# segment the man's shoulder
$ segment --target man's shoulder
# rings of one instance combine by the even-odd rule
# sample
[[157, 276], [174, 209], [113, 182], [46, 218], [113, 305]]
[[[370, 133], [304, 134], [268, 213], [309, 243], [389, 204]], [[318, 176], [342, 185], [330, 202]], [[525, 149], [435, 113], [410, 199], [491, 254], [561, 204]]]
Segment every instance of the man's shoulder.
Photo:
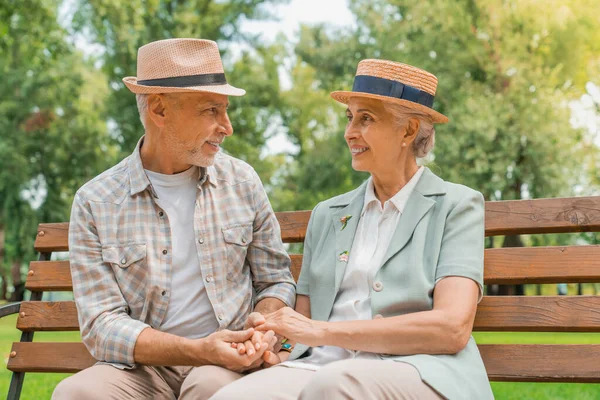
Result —
[[248, 182], [252, 183], [260, 180], [255, 170], [251, 165], [244, 161], [222, 152], [219, 152], [216, 157], [213, 167], [216, 172], [216, 176], [217, 180], [227, 183], [231, 185], [236, 185]]
[[122, 202], [125, 196], [130, 193], [130, 181], [128, 164], [130, 157], [126, 157], [121, 162], [100, 174], [86, 183], [77, 191], [77, 195], [88, 201], [118, 203]]

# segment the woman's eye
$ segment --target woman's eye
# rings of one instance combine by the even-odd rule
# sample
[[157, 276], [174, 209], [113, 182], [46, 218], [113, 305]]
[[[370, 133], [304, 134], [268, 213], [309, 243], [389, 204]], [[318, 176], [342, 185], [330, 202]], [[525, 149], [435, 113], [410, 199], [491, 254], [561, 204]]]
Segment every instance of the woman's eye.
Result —
[[346, 115], [347, 118], [350, 123], [352, 120], [352, 115]]
[[371, 117], [367, 115], [363, 115], [362, 120], [365, 121], [372, 121], [372, 118]]

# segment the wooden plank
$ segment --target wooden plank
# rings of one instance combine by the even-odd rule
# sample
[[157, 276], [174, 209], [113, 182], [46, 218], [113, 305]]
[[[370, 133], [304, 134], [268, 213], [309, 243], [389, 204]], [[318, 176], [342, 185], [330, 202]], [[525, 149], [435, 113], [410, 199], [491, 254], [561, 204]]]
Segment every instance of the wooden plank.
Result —
[[[39, 225], [35, 245], [35, 251], [42, 252], [68, 251], [68, 236], [69, 222], [63, 222], [61, 223], [45, 223]], [[292, 243], [303, 242], [311, 211], [295, 211], [293, 212], [277, 212], [276, 215], [280, 224], [283, 243]]]
[[486, 202], [486, 236], [544, 233], [555, 233], [600, 231], [600, 196], [580, 197], [506, 201]]
[[580, 345], [568, 344], [570, 345], [478, 345], [490, 380], [495, 381], [528, 382], [558, 382], [581, 383], [600, 383], [600, 363], [596, 362], [600, 357], [600, 344]]
[[295, 281], [297, 282], [298, 280], [302, 265], [302, 260], [303, 256], [300, 254], [290, 254], [291, 262], [291, 271]]
[[[478, 308], [474, 325], [474, 331], [520, 331], [543, 332], [600, 332], [600, 296], [484, 296]], [[23, 331], [74, 331], [79, 329], [76, 307], [74, 301], [54, 302], [33, 301], [35, 302], [23, 302], [17, 322], [17, 328]]]
[[[543, 233], [554, 233], [600, 231], [600, 196], [582, 197], [486, 202], [485, 236]], [[35, 249], [40, 252], [61, 251], [68, 251], [68, 223], [39, 224], [35, 245]], [[291, 211], [289, 212], [276, 212], [281, 228], [282, 238], [285, 243], [303, 242], [311, 211]]]
[[600, 245], [589, 245], [585, 246], [564, 246], [542, 247], [485, 249], [485, 263], [484, 280], [486, 284], [516, 284], [539, 283], [593, 283], [600, 282]]
[[600, 332], [600, 296], [484, 296], [478, 307], [473, 330], [480, 331], [520, 331], [543, 332]]
[[[600, 245], [590, 245], [586, 246], [569, 246], [485, 249], [485, 271], [484, 280], [485, 284], [518, 284], [541, 283], [593, 283], [600, 282]], [[32, 291], [72, 291], [72, 283], [68, 261], [36, 261], [31, 263], [26, 282], [26, 288]], [[291, 254], [292, 263], [291, 267], [294, 278], [298, 279], [302, 263], [302, 254]]]
[[68, 251], [68, 236], [69, 222], [64, 222], [62, 223], [45, 223], [39, 224], [36, 238], [34, 246], [35, 250], [39, 252], [43, 252]]
[[[600, 363], [592, 361], [600, 359], [600, 345], [478, 345], [490, 380], [495, 381], [592, 383], [600, 383]], [[76, 372], [93, 365], [95, 361], [82, 343], [23, 343], [17, 342], [13, 345], [7, 368], [12, 371], [19, 372]]]
[[37, 342], [29, 343], [15, 342], [8, 360], [7, 369], [16, 372], [50, 372], [73, 373], [94, 365], [96, 361], [89, 353], [82, 343], [48, 343]]
[[293, 211], [291, 212], [277, 212], [276, 215], [281, 227], [282, 239], [284, 243], [295, 243], [304, 241], [306, 231], [311, 212], [312, 211]]
[[32, 301], [32, 302], [22, 302], [16, 325], [18, 329], [25, 332], [30, 331], [75, 331], [79, 330], [76, 305], [73, 301], [50, 302]]
[[72, 291], [72, 282], [69, 261], [35, 261], [30, 263], [30, 268], [28, 272], [25, 287], [31, 291]]

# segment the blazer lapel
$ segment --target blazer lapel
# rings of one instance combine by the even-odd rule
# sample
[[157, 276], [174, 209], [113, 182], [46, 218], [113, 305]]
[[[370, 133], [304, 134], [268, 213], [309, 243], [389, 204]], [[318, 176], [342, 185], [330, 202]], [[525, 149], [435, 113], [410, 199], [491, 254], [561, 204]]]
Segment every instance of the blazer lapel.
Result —
[[[364, 202], [364, 195], [366, 188], [366, 183], [357, 189], [356, 196], [354, 196], [345, 207], [340, 207], [341, 204], [337, 206], [338, 208], [332, 215], [332, 220], [336, 237], [335, 260], [335, 280], [334, 299], [338, 291], [345, 272], [353, 242], [360, 218]], [[347, 219], [345, 224], [342, 220]]]
[[410, 196], [403, 212], [400, 218], [399, 223], [394, 233], [381, 265], [385, 265], [388, 260], [404, 248], [412, 236], [417, 225], [432, 207], [436, 201], [429, 196], [446, 194], [444, 185], [444, 181], [432, 173], [428, 168], [424, 167], [425, 171]]

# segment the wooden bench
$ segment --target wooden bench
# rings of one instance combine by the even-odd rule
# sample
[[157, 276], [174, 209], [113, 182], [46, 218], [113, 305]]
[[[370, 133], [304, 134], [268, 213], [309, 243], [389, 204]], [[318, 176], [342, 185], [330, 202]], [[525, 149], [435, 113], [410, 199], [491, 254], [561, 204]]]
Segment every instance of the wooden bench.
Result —
[[[77, 331], [79, 328], [75, 305], [73, 301], [50, 302], [41, 301], [43, 292], [52, 291], [72, 291], [72, 284], [68, 261], [50, 261], [53, 252], [68, 251], [68, 223], [40, 224], [34, 248], [40, 253], [39, 260], [31, 263], [25, 286], [32, 292], [31, 300], [2, 307], [0, 316], [18, 313], [16, 328], [22, 331], [21, 341], [13, 344], [7, 367], [13, 373], [8, 396], [9, 400], [19, 398], [25, 372], [75, 372], [90, 366], [95, 362], [82, 343], [31, 343], [35, 331]], [[600, 296], [485, 296], [479, 305], [474, 326], [475, 331], [582, 332], [600, 332]], [[555, 345], [547, 344], [488, 344], [479, 346], [491, 381], [548, 382], [600, 382], [600, 344], [579, 345], [575, 344]], [[574, 283], [600, 283], [600, 245], [485, 249], [485, 284]], [[486, 203], [486, 236], [575, 232], [600, 232], [600, 196], [575, 198], [490, 202]], [[310, 211], [276, 213], [281, 226], [283, 241], [287, 243], [303, 242]], [[292, 255], [292, 271], [296, 280], [301, 267], [302, 255]]]

